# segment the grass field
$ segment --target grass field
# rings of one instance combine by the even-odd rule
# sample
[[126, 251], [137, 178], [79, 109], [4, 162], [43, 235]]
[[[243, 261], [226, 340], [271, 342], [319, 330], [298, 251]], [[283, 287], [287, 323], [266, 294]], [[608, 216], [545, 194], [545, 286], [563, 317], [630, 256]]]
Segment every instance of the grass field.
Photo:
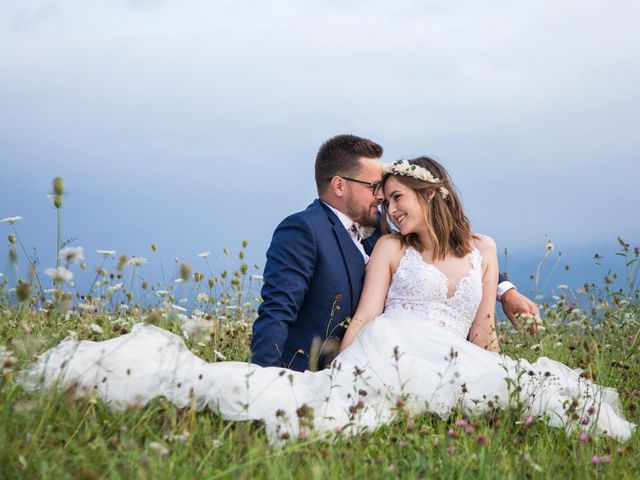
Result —
[[[0, 472], [2, 478], [320, 478], [640, 478], [640, 435], [636, 432], [630, 441], [623, 443], [585, 431], [570, 433], [546, 426], [544, 419], [523, 419], [522, 408], [497, 411], [480, 418], [466, 418], [454, 410], [447, 421], [426, 413], [413, 418], [400, 410], [394, 423], [352, 438], [321, 439], [311, 435], [278, 448], [270, 446], [260, 422], [227, 422], [211, 412], [177, 408], [161, 398], [144, 407], [114, 413], [99, 399], [75, 399], [70, 392], [56, 391], [29, 393], [19, 384], [20, 371], [39, 354], [71, 335], [81, 339], [101, 340], [127, 333], [136, 322], [147, 321], [186, 337], [187, 345], [195, 354], [211, 362], [247, 359], [260, 279], [244, 261], [244, 250], [239, 251], [238, 269], [216, 275], [195, 272], [185, 263], [177, 270], [177, 281], [164, 278], [150, 286], [138, 272], [147, 260], [115, 256], [115, 252], [102, 252], [105, 261], [96, 269], [96, 278], [89, 291], [80, 292], [72, 287], [68, 273], [72, 268], [83, 268], [81, 251], [67, 249], [60, 260], [60, 270], [49, 272], [55, 288], [46, 290], [35, 273], [39, 268], [23, 249], [21, 253], [31, 268], [15, 285], [0, 277]], [[601, 285], [587, 284], [576, 292], [565, 289], [542, 307], [543, 322], [536, 337], [503, 323], [498, 325], [502, 348], [510, 357], [533, 359], [544, 355], [585, 371], [582, 375], [618, 390], [626, 418], [640, 424], [640, 291], [636, 286], [640, 253], [621, 240], [622, 274], [608, 273]], [[9, 256], [17, 269], [20, 241], [13, 220]]]

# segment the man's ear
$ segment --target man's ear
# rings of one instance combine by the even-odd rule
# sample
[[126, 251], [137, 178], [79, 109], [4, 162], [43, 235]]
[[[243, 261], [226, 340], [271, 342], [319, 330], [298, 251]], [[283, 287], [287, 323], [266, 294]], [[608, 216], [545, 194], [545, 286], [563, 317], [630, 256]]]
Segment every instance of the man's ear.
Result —
[[338, 176], [333, 176], [330, 182], [330, 188], [335, 196], [339, 197], [339, 198], [343, 197], [345, 193], [346, 183], [342, 177]]

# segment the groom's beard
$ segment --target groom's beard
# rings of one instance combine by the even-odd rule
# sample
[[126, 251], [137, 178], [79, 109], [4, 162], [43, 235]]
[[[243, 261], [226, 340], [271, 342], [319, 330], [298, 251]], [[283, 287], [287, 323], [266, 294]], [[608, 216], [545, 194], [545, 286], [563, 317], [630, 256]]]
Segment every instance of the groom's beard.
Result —
[[347, 201], [347, 212], [345, 212], [349, 218], [363, 226], [370, 227], [374, 227], [377, 221], [378, 209], [378, 202], [374, 201], [366, 207], [359, 205], [354, 201]]

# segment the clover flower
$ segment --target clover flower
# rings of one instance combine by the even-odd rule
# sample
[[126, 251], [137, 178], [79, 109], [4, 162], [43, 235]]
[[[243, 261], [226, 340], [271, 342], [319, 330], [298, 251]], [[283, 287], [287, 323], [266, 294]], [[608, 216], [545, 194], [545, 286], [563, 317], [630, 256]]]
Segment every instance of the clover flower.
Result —
[[12, 225], [23, 219], [23, 217], [19, 216], [15, 216], [11, 217], [8, 217], [0, 220], [0, 223], [6, 223], [10, 225]]
[[73, 247], [67, 246], [60, 250], [59, 255], [60, 260], [64, 260], [68, 263], [79, 263], [85, 259], [83, 247]]
[[70, 281], [73, 277], [73, 273], [62, 266], [57, 268], [49, 268], [45, 270], [45, 274], [49, 276], [54, 282], [59, 282], [59, 281], [64, 283]]

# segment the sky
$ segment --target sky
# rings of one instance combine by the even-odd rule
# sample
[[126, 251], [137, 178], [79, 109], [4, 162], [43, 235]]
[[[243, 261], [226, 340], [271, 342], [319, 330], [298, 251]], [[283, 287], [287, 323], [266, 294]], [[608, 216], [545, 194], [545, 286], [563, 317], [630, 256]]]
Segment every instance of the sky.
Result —
[[[640, 243], [638, 158], [640, 145], [640, 3], [636, 1], [492, 0], [475, 1], [235, 0], [108, 0], [0, 0], [0, 218], [19, 215], [25, 218], [17, 226], [27, 249], [36, 245], [43, 269], [55, 263], [55, 211], [48, 197], [54, 176], [64, 177], [68, 192], [62, 209], [64, 238], [85, 248], [89, 265], [98, 264], [96, 249], [112, 249], [122, 254], [151, 257], [150, 243], [155, 243], [166, 269], [178, 259], [200, 267], [198, 253], [211, 250], [211, 262], [224, 267], [223, 246], [237, 252], [243, 239], [249, 240], [248, 259], [261, 265], [274, 228], [286, 215], [303, 209], [314, 199], [313, 162], [320, 143], [338, 133], [352, 133], [370, 138], [385, 146], [384, 161], [427, 154], [443, 162], [458, 187], [475, 230], [493, 236], [520, 280], [529, 278], [549, 238], [571, 264], [574, 275], [591, 275], [593, 252], [616, 252], [619, 234], [634, 246]], [[7, 270], [7, 225], [0, 225], [0, 273]]]

